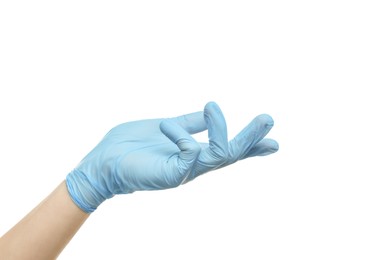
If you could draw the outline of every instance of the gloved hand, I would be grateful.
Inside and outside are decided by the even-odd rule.
[[[263,139],[273,126],[273,119],[267,115],[259,115],[232,140],[228,143],[226,125],[224,117],[220,109],[216,103],[210,102],[205,107],[203,111],[168,119],[154,119],[130,122],[119,125],[109,131],[103,139],[79,164],[75,169],[68,174],[66,181],[69,193],[74,202],[84,211],[88,213],[92,212],[105,200],[112,197],[116,194],[124,194],[142,190],[155,190],[173,188],[192,180],[203,173],[229,165],[239,160],[254,156],[268,155],[278,150],[278,143],[271,139]],[[192,138],[191,134],[200,132],[208,129],[209,143],[199,143]]]

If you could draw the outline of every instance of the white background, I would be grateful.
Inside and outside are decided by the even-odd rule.
[[[231,138],[255,116],[262,113],[269,113],[275,119],[275,125],[269,136],[280,142],[280,151],[275,155],[247,160],[209,174],[176,189],[156,192],[140,192],[125,196],[118,196],[104,203],[91,217],[58,259],[369,259],[390,259],[390,251],[389,101],[390,73],[390,9],[387,1],[133,1],[11,1],[0,1],[0,234],[4,233],[55,188],[88,151],[92,149],[109,129],[119,123],[146,118],[169,117],[200,110],[210,100],[216,101],[225,113]]]

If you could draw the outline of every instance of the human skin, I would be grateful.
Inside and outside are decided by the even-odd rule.
[[[57,258],[60,253],[87,219],[89,215],[76,206],[69,195],[65,182],[63,180],[55,190],[18,223],[0,238],[0,259],[5,260],[22,260],[53,259]]]

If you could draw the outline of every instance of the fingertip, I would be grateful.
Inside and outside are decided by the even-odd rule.
[[[248,153],[244,155],[245,156],[239,159],[257,156],[264,156],[269,155],[275,153],[279,150],[279,145],[275,140],[271,139],[263,139],[253,147],[252,148]]]
[[[261,114],[256,117],[255,120],[257,122],[258,126],[262,128],[262,127],[271,128],[272,128],[274,124],[274,120],[273,119],[270,115],[266,114]]]
[[[273,139],[264,139],[263,142],[266,143],[266,147],[267,146],[269,151],[273,153],[277,152],[279,150],[279,146],[278,142]]]
[[[218,106],[216,102],[214,101],[210,101],[206,103],[205,107],[210,106]]]
[[[166,130],[169,124],[167,121],[168,121],[168,119],[164,119],[162,120],[161,121],[159,127],[160,129],[163,133],[167,131]]]
[[[160,126],[160,131],[169,138],[172,142],[177,143],[178,135],[176,132],[177,132],[177,128],[176,124],[171,120],[173,119],[163,119],[160,123],[159,128]]]
[[[205,114],[209,114],[211,110],[212,111],[217,111],[221,113],[222,113],[220,108],[216,102],[212,101],[211,101],[207,103],[204,108],[204,112]]]
[[[211,101],[207,103],[204,108],[204,118],[208,126],[208,127],[210,131],[210,126],[213,127],[214,123],[210,125],[210,121],[214,121],[213,122],[218,124],[221,127],[226,128],[226,124],[222,111],[215,101]]]

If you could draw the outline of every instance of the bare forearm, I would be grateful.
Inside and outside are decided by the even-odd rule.
[[[39,259],[55,259],[89,216],[89,215],[78,208],[73,202],[69,196],[65,182],[62,182],[51,194],[0,239],[0,259],[4,260]]]

